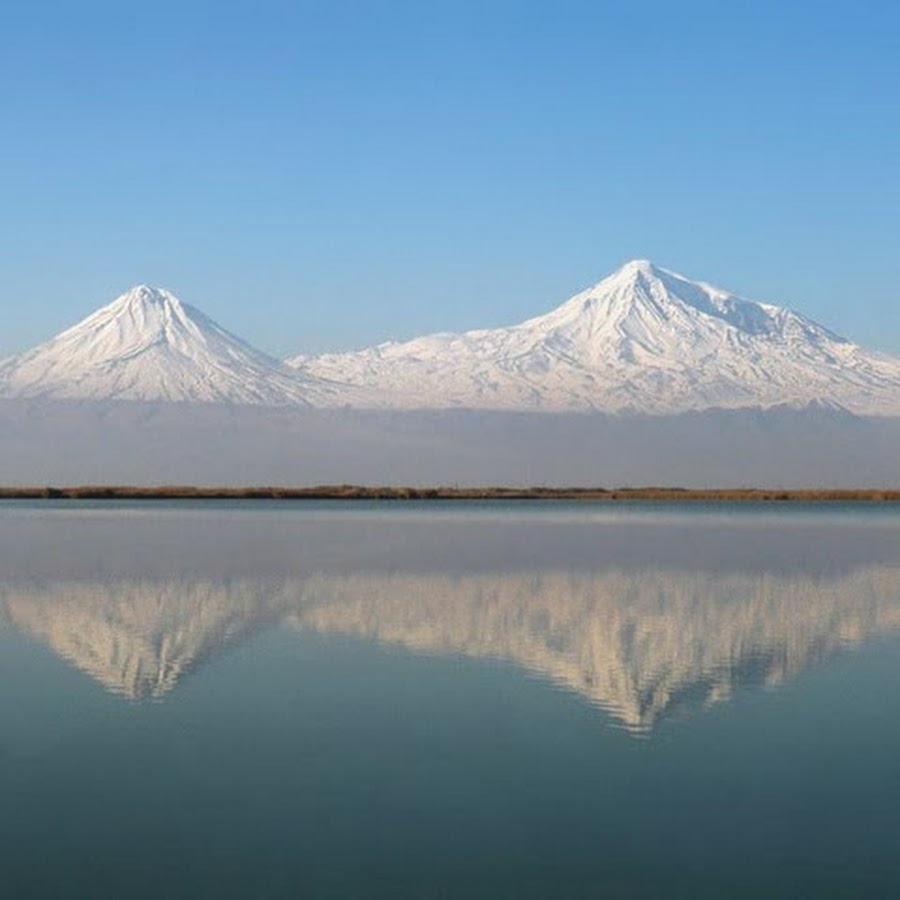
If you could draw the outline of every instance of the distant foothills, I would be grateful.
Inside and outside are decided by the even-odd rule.
[[[900,417],[900,359],[867,350],[790,310],[750,300],[637,259],[546,314],[506,328],[431,335],[400,343],[390,342],[355,352],[295,356],[282,362],[252,347],[166,290],[139,285],[48,342],[0,363],[0,400],[182,403],[338,410],[425,411],[447,410],[668,415],[715,410],[826,410],[858,416]]]

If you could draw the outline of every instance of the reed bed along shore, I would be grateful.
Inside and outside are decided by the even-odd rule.
[[[708,488],[703,489],[668,487],[454,487],[449,486],[427,487],[395,486],[327,485],[305,487],[258,486],[254,487],[136,486],[87,485],[64,487],[42,486],[0,488],[0,500],[30,499],[93,500],[220,500],[262,499],[281,500],[543,500],[616,501],[702,501],[753,502],[776,501],[814,502],[900,502],[900,489],[861,488],[856,489]]]

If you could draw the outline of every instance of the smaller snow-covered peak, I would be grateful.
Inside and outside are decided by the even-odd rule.
[[[171,305],[181,306],[179,299],[168,290],[144,284],[140,284],[131,288],[115,300],[112,304],[135,305],[154,305],[158,306]]]
[[[213,324],[199,311],[183,303],[169,290],[140,284],[127,291],[64,334],[91,344],[104,343],[102,354],[109,358],[132,354],[160,342],[175,345],[205,341]]]
[[[344,386],[301,375],[231,334],[195,307],[185,304],[167,290],[143,284],[137,285],[54,338],[0,365],[0,396],[118,400],[215,402],[278,405],[340,404],[365,393],[356,388],[345,391]]]
[[[140,284],[130,289],[118,297],[98,312],[104,312],[108,315],[133,317],[146,322],[196,319],[203,318],[202,314],[183,303],[175,294],[168,290],[144,284]]]
[[[172,293],[166,289],[144,284],[139,284],[126,291],[123,297],[132,300],[139,300],[151,302],[164,302],[176,299]]]

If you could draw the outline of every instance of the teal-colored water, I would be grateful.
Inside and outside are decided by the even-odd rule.
[[[858,506],[588,506],[576,504],[260,504],[5,504],[0,510],[0,897],[383,897],[387,898],[660,897],[892,897],[900,893],[900,515],[890,508]]]

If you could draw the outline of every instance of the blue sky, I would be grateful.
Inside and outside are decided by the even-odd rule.
[[[165,286],[263,349],[278,354],[349,347],[431,331],[511,323],[551,308],[628,259],[640,256],[757,298],[791,306],[864,343],[900,354],[900,52],[900,4],[889,2],[479,2],[160,2],[5,3],[0,31],[0,356],[22,350],[73,323],[137,282]]]

